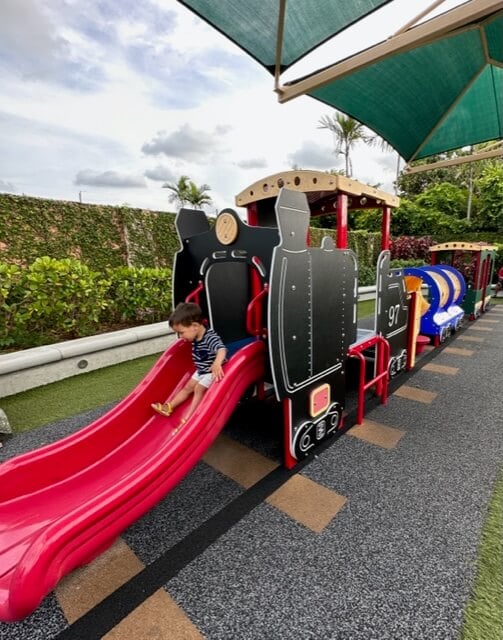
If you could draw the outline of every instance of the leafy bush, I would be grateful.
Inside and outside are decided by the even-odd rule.
[[[430,258],[429,247],[435,244],[431,237],[427,236],[420,237],[406,236],[401,236],[397,238],[393,238],[390,244],[391,260],[409,260],[413,259],[418,260],[423,260],[423,262],[430,263]]]
[[[390,261],[390,267],[394,269],[402,269],[408,267],[418,267],[425,266],[425,261],[420,259],[395,259]]]
[[[29,303],[29,323],[32,331],[40,336],[53,334],[55,330],[71,337],[90,334],[96,327],[101,310],[106,306],[104,296],[109,284],[99,273],[92,271],[78,260],[71,258],[59,260],[45,256],[37,259],[26,271],[25,282],[27,297],[24,301]]]
[[[359,265],[358,272],[358,287],[367,286],[372,286],[376,284],[376,268],[366,265]]]
[[[93,271],[76,259],[70,258],[59,260],[45,256],[37,259],[26,268],[0,263],[0,349],[25,348],[67,339],[75,338],[110,330],[118,323],[141,324],[163,319],[169,313],[171,302],[171,269],[125,268],[108,269],[105,273]]]
[[[362,230],[350,231],[348,233],[348,247],[356,253],[358,260],[359,269],[369,268],[375,271],[378,256],[380,252],[381,236],[380,232],[369,232]],[[311,242],[312,246],[318,247],[321,243],[322,238],[329,235],[336,243],[336,231],[332,229],[316,228],[310,227]]]
[[[23,332],[23,325],[27,317],[20,309],[22,302],[25,297],[25,291],[23,283],[23,271],[16,265],[11,265],[0,263],[0,349],[4,347],[8,347],[14,344],[19,337],[19,334]]]
[[[503,244],[499,243],[495,243],[497,248],[496,259],[495,258],[494,279],[493,277],[494,282],[497,282],[497,273],[500,268],[503,267]]]
[[[148,268],[143,268],[120,267],[120,268],[107,270],[107,275],[109,282],[109,287],[107,291],[107,306],[102,317],[111,323],[120,322],[154,322],[162,319],[171,310],[171,270],[167,268],[158,269]]]

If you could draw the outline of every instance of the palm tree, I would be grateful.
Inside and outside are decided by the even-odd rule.
[[[378,146],[382,152],[386,153],[397,152],[397,158],[395,184],[395,194],[397,191],[397,186],[400,169],[400,164],[401,158],[399,153],[395,150],[393,146],[377,134],[372,132],[356,120],[341,113],[335,112],[334,117],[326,116],[320,119],[320,126],[317,128],[328,128],[334,135],[335,139],[336,153],[344,155],[345,159],[345,175],[349,177],[352,173],[352,166],[350,156],[350,152],[357,142],[361,141],[365,144],[371,147]]]
[[[212,199],[206,192],[210,190],[209,184],[204,184],[198,187],[194,182],[190,181],[189,184],[189,190],[187,196],[187,201],[191,204],[197,208],[202,208],[202,205],[211,203]]]
[[[200,209],[202,205],[211,203],[211,198],[206,192],[210,190],[209,185],[204,184],[198,187],[194,182],[190,180],[188,176],[182,175],[176,183],[166,183],[161,186],[168,189],[172,192],[169,196],[169,202],[176,202],[182,207],[187,204],[191,204]]]
[[[357,142],[362,141],[369,144],[374,136],[368,134],[364,125],[350,117],[336,111],[333,117],[326,115],[319,120],[320,126],[317,128],[330,130],[334,134],[335,150],[336,154],[340,154],[344,156],[345,160],[345,175],[349,177],[352,175],[352,166],[350,157],[350,153]]]

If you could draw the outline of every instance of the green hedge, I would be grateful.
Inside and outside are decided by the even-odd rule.
[[[127,266],[144,267],[171,267],[174,254],[179,249],[179,241],[176,233],[173,214],[124,207],[102,206],[5,194],[0,194],[0,238],[1,258],[3,262],[27,266],[40,256],[48,256],[56,259],[77,258],[90,268],[100,272],[111,267]]]
[[[381,251],[381,232],[369,232],[362,230],[356,230],[354,231],[348,231],[348,247],[355,252],[358,262],[358,280],[359,286],[369,286],[375,284],[377,259]],[[336,230],[332,229],[326,229],[310,227],[311,242],[313,246],[320,246],[322,238],[329,235],[336,243]]]
[[[148,323],[166,319],[171,309],[171,270],[167,268],[147,268],[123,267],[109,268],[102,272],[94,271],[80,261],[73,258],[58,260],[45,255],[26,267],[0,263],[0,349],[20,349],[90,335],[126,325]]]
[[[0,348],[21,348],[96,333],[118,325],[158,321],[168,316],[171,303],[171,265],[179,244],[173,214],[122,207],[102,206],[5,194],[0,195]],[[380,232],[348,231],[348,246],[357,254],[360,286],[375,284],[375,270],[381,243]],[[435,236],[435,242],[455,240],[497,242],[500,238],[494,234],[472,234],[458,238],[451,232],[448,237]],[[337,239],[335,229],[311,228],[312,246],[319,246],[324,235]],[[503,245],[499,247],[497,267],[503,265]]]

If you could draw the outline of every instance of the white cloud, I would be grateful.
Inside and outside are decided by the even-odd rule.
[[[209,160],[216,150],[221,144],[221,128],[217,129],[214,133],[195,129],[189,124],[185,124],[177,130],[171,133],[164,131],[158,131],[150,142],[146,142],[141,149],[146,155],[152,155],[156,156],[161,155],[202,163]]]
[[[329,132],[317,130],[318,120],[331,110],[325,105],[305,96],[280,106],[274,94],[272,77],[240,49],[177,2],[170,0],[90,0],[85,3],[74,0],[1,0],[0,5],[0,172],[2,189],[6,185],[26,194],[59,199],[77,199],[81,190],[88,202],[123,204],[163,210],[170,209],[163,183],[187,175],[197,184],[209,183],[215,207],[233,206],[235,195],[257,180],[295,165],[322,170],[343,166],[341,160],[334,156]],[[362,148],[354,151],[353,162],[356,180],[392,185],[396,156]],[[398,5],[412,16],[422,4],[421,0],[395,0],[389,5]],[[383,35],[396,25],[386,22],[373,31]],[[331,62],[330,54],[325,54],[321,64]],[[353,42],[369,44],[364,37]]]
[[[327,170],[333,168],[338,164],[340,165],[340,161],[334,153],[333,148],[322,146],[309,141],[303,141],[300,147],[288,155],[288,159],[291,164],[297,166],[302,169],[314,169]]]
[[[17,191],[16,187],[10,182],[6,181],[0,179],[0,192],[8,192],[12,193]]]
[[[166,182],[176,181],[176,173],[171,169],[163,165],[158,164],[155,168],[147,169],[144,173],[145,176],[153,181]]]
[[[100,172],[89,169],[78,171],[74,181],[76,185],[103,187],[116,187],[121,188],[142,187],[146,187],[146,183],[143,176],[139,175],[121,173],[111,170]]]
[[[66,43],[54,33],[48,18],[34,0],[25,0],[21,2],[14,0],[4,0],[0,5],[0,47],[1,57],[6,68],[11,66],[16,70],[23,72],[33,72],[37,66],[40,71],[44,66],[48,68],[53,65],[57,59],[62,57],[66,49]]]
[[[255,158],[250,158],[241,160],[235,162],[235,165],[243,169],[261,169],[267,167],[267,161],[265,157],[259,157]]]
[[[73,46],[54,22],[51,13],[32,0],[25,0],[21,3],[14,0],[3,0],[0,4],[0,68],[5,75],[14,77],[23,82],[48,82],[70,87],[78,91],[87,91],[95,89],[104,82],[105,77],[100,65]]]

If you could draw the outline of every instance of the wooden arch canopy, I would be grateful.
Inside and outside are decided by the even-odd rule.
[[[370,208],[378,208],[384,206],[395,208],[399,206],[401,200],[394,195],[344,176],[309,170],[291,170],[270,175],[251,184],[235,196],[235,205],[245,207],[252,203],[272,198],[276,198],[283,187],[296,191],[306,193],[313,215],[331,213],[322,209],[324,205],[334,200],[338,193],[346,194],[349,198],[348,205],[349,209]]]

